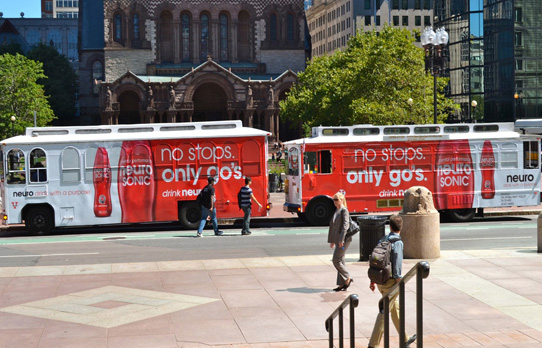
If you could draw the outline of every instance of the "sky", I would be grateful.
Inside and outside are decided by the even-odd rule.
[[[20,18],[20,13],[24,12],[26,18],[41,18],[41,0],[0,0],[0,10],[3,14],[3,18]]]

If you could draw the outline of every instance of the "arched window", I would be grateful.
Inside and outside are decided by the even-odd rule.
[[[221,14],[220,17],[220,60],[224,61],[228,60],[228,18],[226,14]]]
[[[103,65],[101,61],[95,60],[92,64],[92,82],[91,80],[93,94],[96,95],[99,93],[99,87],[98,82],[103,81]]]
[[[201,49],[200,54],[200,58],[202,61],[206,60],[209,53],[209,18],[207,14],[202,14],[200,18],[200,22],[201,40],[200,45]]]
[[[79,153],[77,149],[72,147],[68,147],[63,149],[62,156],[62,182],[80,182],[81,178],[81,170],[80,157]]]
[[[249,42],[250,32],[249,15],[247,11],[241,11],[238,16],[238,31],[237,35],[238,45],[238,59],[241,61],[250,61],[250,46]]]
[[[118,13],[114,15],[114,40],[118,42],[122,42],[122,16]]]
[[[190,15],[184,12],[181,16],[181,20],[182,52],[182,60],[185,61],[190,61]]]
[[[44,182],[48,181],[47,180],[47,170],[46,155],[43,149],[33,149],[30,153],[30,183]]]
[[[135,13],[133,16],[133,39],[138,40],[140,39],[140,21],[139,14]]]
[[[270,18],[270,40],[273,41],[277,41],[278,36],[277,33],[277,16],[276,14],[272,14]]]
[[[289,14],[291,13],[287,14],[287,40],[289,41],[293,41],[294,39],[295,28],[294,25],[294,18],[293,14]]]

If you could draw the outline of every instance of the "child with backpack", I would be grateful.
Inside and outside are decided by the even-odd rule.
[[[374,293],[376,286],[382,295],[388,293],[394,285],[400,281],[402,277],[403,245],[400,235],[403,224],[402,218],[398,215],[392,215],[389,222],[390,228],[390,233],[379,241],[369,259],[370,266],[368,273],[371,281],[370,288]],[[383,304],[380,300],[379,307],[379,311],[371,337],[368,346],[370,348],[378,348],[384,332],[384,321]],[[389,305],[392,321],[398,332],[400,332],[399,305],[398,292],[389,299]],[[407,348],[416,340],[416,334],[411,337],[406,335],[405,340]]]

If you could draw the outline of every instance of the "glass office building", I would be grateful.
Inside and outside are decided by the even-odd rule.
[[[436,27],[444,26],[451,36],[447,52],[449,59],[449,64],[447,74],[450,78],[448,95],[461,105],[461,112],[449,120],[453,122],[486,122],[513,121],[518,118],[542,118],[542,45],[537,44],[537,38],[542,37],[542,20],[535,16],[542,11],[542,1],[538,0],[435,0]]]

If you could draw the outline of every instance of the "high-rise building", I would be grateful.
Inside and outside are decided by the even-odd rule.
[[[41,0],[41,8],[42,18],[78,18],[79,8],[79,0]]]
[[[431,26],[433,22],[433,0],[314,0],[312,6],[306,11],[307,23],[311,38],[312,50],[311,55],[314,57],[332,53],[337,50],[344,49],[350,36],[355,35],[357,30],[369,31],[374,29],[378,30],[387,24],[412,30],[417,29],[421,31],[424,26]]]
[[[444,26],[449,33],[450,40],[446,54],[449,58],[449,96],[461,105],[461,113],[455,117],[455,121],[463,122],[484,121],[490,122],[503,121],[513,121],[519,118],[542,118],[542,53],[539,42],[542,32],[542,21],[538,15],[542,10],[542,0],[436,0],[435,14],[437,18],[436,27]]]

